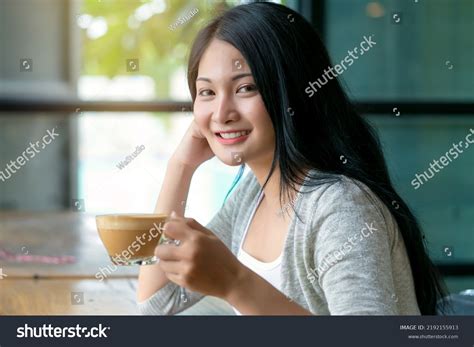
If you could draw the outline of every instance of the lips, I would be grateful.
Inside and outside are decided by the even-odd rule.
[[[221,132],[217,132],[216,135],[226,139],[228,139],[236,138],[247,135],[251,132],[248,130],[244,130],[240,131],[231,131]]]
[[[232,144],[242,142],[246,140],[248,136],[251,132],[251,130],[228,130],[230,131],[215,132],[216,137],[219,142],[223,144]]]

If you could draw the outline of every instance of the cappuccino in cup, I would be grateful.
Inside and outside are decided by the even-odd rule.
[[[117,265],[145,265],[157,263],[157,259],[154,255],[154,251],[163,233],[163,227],[168,217],[166,214],[111,214],[96,216],[96,222],[99,235],[107,251],[112,262]]]

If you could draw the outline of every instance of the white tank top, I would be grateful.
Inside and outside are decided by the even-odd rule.
[[[240,244],[237,257],[240,262],[254,272],[271,284],[280,291],[281,285],[281,262],[283,254],[283,251],[277,259],[271,262],[263,262],[253,257],[249,254],[243,250],[242,246],[249,228],[250,224],[263,197],[263,191],[259,197],[254,209],[251,213],[249,220],[242,238]],[[237,316],[242,314],[233,307],[233,308]]]

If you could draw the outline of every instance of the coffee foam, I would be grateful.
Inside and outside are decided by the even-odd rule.
[[[115,230],[126,230],[149,229],[154,226],[154,223],[164,223],[168,216],[165,214],[112,214],[108,215],[104,215],[96,216],[97,227],[100,229]]]

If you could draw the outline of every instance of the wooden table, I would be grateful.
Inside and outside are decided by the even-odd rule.
[[[75,262],[67,264],[47,264],[0,260],[0,315],[137,315],[136,298],[138,267],[120,267],[110,274],[104,271],[107,275],[105,280],[101,281],[99,276],[95,276],[103,269],[114,268],[97,233],[94,215],[78,212],[32,213],[22,212],[8,213],[0,212],[0,250],[20,255],[74,256]],[[228,304],[218,298],[208,297],[181,314],[195,315],[208,314],[234,314]]]
[[[4,275],[0,282],[0,315],[8,315],[134,315],[138,314],[135,298],[137,283],[138,267],[120,267],[103,281],[96,278],[97,273],[111,265],[109,258],[98,236],[93,215],[77,212],[59,212],[55,213],[0,213],[0,249],[20,255],[73,256],[76,260],[71,264],[52,264],[29,263],[0,259],[0,267]]]

